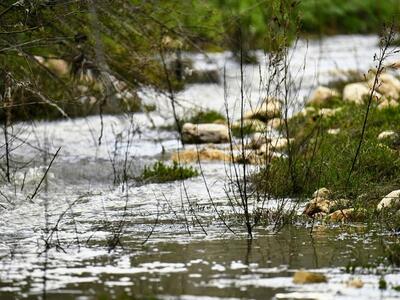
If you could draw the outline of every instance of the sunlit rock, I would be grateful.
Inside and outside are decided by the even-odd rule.
[[[203,161],[228,161],[232,159],[229,153],[222,150],[211,148],[203,148],[198,151],[195,149],[188,149],[173,153],[171,159],[178,162],[198,162],[198,160]]]
[[[384,73],[379,76],[378,75],[378,80],[376,85],[376,89],[379,93],[388,98],[394,99],[398,99],[400,95],[400,82],[397,78],[392,75],[387,73]],[[373,87],[375,80],[375,78],[371,78],[368,82],[368,86],[371,88]]]
[[[388,194],[381,200],[377,206],[377,210],[380,211],[385,208],[393,208],[397,209],[400,208],[400,190],[394,190]]]
[[[330,128],[332,129],[328,129],[327,132],[328,134],[332,135],[336,135],[340,133],[340,128]]]
[[[389,130],[381,132],[378,136],[378,140],[383,140],[396,141],[399,137],[398,133],[395,133],[397,132],[390,130]]]
[[[70,70],[69,65],[65,60],[61,59],[46,59],[44,63],[45,66],[55,73],[60,76],[65,76],[69,74]]]
[[[270,120],[267,123],[267,128],[270,129],[277,129],[282,126],[284,125],[284,120],[280,118],[274,118]]]
[[[325,198],[321,197],[316,197],[311,200],[307,203],[305,208],[303,212],[303,214],[307,215],[311,217],[318,213],[323,213],[320,215],[326,215],[330,212],[331,202],[331,201]]]
[[[315,89],[311,95],[309,100],[307,102],[308,104],[321,106],[322,105],[328,100],[332,98],[333,97],[337,97],[340,95],[337,91],[327,87],[321,86],[320,86]]]
[[[329,199],[331,195],[331,191],[328,189],[324,187],[323,187],[319,189],[314,192],[312,196],[314,197],[312,198],[319,198],[317,197]]]
[[[207,124],[199,124],[185,123],[182,128],[182,139],[184,143],[224,143],[229,141],[229,135],[228,126],[221,124],[215,124],[211,123]]]
[[[293,279],[293,283],[298,284],[304,284],[321,283],[325,283],[328,281],[326,276],[324,274],[312,272],[304,271],[297,271],[294,275]]]
[[[364,100],[364,97],[367,97],[371,94],[371,90],[368,86],[368,84],[363,82],[358,82],[360,83],[353,83],[346,85],[343,91],[343,99],[347,101],[354,102],[358,104],[362,104]],[[374,90],[373,95],[374,101],[382,99],[382,95]]]

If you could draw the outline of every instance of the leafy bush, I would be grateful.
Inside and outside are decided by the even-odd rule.
[[[198,174],[197,170],[189,166],[183,166],[174,161],[172,166],[168,165],[161,161],[159,161],[150,167],[146,166],[142,174],[141,179],[147,182],[152,182],[161,183],[171,181],[179,180],[183,180],[192,177],[197,176]]]

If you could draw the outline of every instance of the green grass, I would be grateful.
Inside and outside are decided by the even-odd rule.
[[[198,176],[198,171],[190,166],[184,166],[179,164],[174,160],[173,165],[169,165],[161,161],[159,161],[149,167],[150,166],[145,167],[141,177],[142,180],[146,182],[160,183],[178,180],[182,180],[193,177]]]
[[[297,116],[289,120],[290,136],[296,140],[291,146],[292,163],[290,167],[288,158],[275,158],[271,164],[254,177],[254,182],[257,187],[277,197],[295,196],[302,197],[309,197],[318,187],[326,187],[332,190],[337,198],[345,197],[355,200],[376,202],[383,196],[390,191],[400,187],[400,158],[399,151],[392,146],[389,141],[377,141],[377,135],[384,130],[400,131],[400,108],[393,108],[382,110],[372,109],[370,115],[365,137],[362,145],[361,152],[351,176],[348,180],[351,167],[360,138],[366,107],[344,102],[336,102],[336,106],[342,105],[343,109],[334,116],[321,118],[316,115]],[[331,127],[340,129],[339,134],[333,135],[327,132]]]
[[[185,120],[185,123],[189,122],[190,123],[198,124],[205,123],[210,123],[219,122],[217,121],[225,122],[226,120],[225,116],[218,112],[213,110],[207,110],[205,111],[199,111],[189,118]]]

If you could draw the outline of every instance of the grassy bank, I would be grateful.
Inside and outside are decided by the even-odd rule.
[[[318,114],[318,108],[304,115],[299,114],[289,120],[289,137],[295,139],[290,148],[291,164],[286,157],[274,159],[271,164],[255,177],[255,182],[258,188],[279,197],[295,196],[308,197],[316,190],[321,187],[326,187],[335,193],[335,198],[361,199],[367,201],[379,200],[384,195],[400,186],[400,162],[398,133],[400,132],[400,110],[399,106],[378,110],[374,105],[370,112],[368,123],[360,154],[355,163],[354,170],[351,170],[356,151],[360,141],[362,127],[366,111],[366,106],[343,101],[340,97],[325,105],[333,109],[339,108],[332,116]],[[396,132],[391,137],[383,138],[378,138],[380,133],[388,130]]]

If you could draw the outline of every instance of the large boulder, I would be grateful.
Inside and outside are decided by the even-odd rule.
[[[182,141],[185,143],[192,143],[196,144],[203,143],[224,143],[229,141],[229,131],[227,126],[222,124],[212,124],[214,123],[199,124],[185,123],[182,128]]]
[[[339,93],[335,90],[322,86],[318,86],[313,92],[310,97],[310,98],[307,103],[313,105],[321,106],[325,103],[330,99],[334,97],[338,97]]]
[[[381,200],[377,206],[377,210],[380,211],[385,208],[392,208],[399,209],[400,207],[400,190],[394,190],[388,194]]]
[[[267,97],[260,106],[257,107],[253,110],[252,110],[245,112],[244,117],[246,119],[258,119],[264,121],[268,121],[268,120],[273,118],[278,117],[281,115],[282,104],[281,103],[278,99]]]
[[[343,92],[343,99],[346,101],[354,102],[358,104],[362,104],[364,100],[364,97],[368,97],[371,93],[371,90],[367,83],[361,82],[357,83],[352,83],[345,86]],[[382,97],[382,95],[375,91],[374,92],[373,94],[374,100],[380,100]]]

